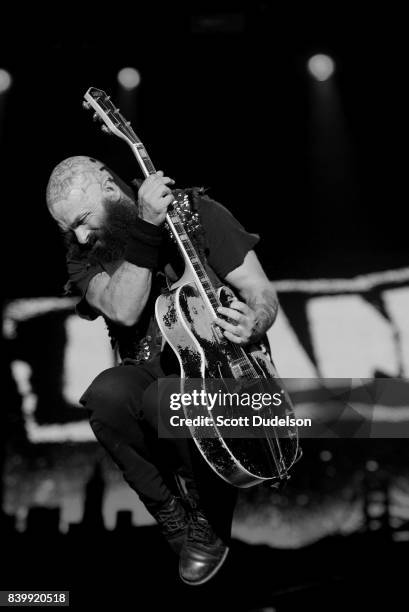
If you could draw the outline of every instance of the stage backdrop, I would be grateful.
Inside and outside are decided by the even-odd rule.
[[[29,509],[38,505],[60,508],[60,529],[66,531],[69,525],[80,521],[84,511],[84,495],[89,481],[95,478],[95,465],[103,465],[104,491],[101,511],[107,528],[114,528],[120,510],[129,510],[134,524],[149,524],[153,521],[131,490],[123,483],[121,475],[96,442],[86,419],[76,424],[39,426],[35,419],[36,406],[43,401],[54,402],[56,411],[62,403],[82,409],[77,402],[81,393],[99,372],[113,365],[113,357],[102,318],[92,322],[82,320],[74,313],[75,301],[67,298],[46,297],[13,300],[6,303],[3,314],[3,334],[10,358],[12,376],[21,400],[21,412],[31,451],[22,451],[10,444],[5,466],[4,510],[17,518],[18,529],[24,529]],[[300,380],[297,392],[313,387],[315,380],[357,378],[407,378],[409,371],[409,267],[348,278],[297,280],[281,280],[275,283],[281,306],[277,321],[268,334],[275,362],[282,377]],[[364,445],[349,447],[347,453],[334,451],[334,447],[321,440],[307,447],[307,456],[300,464],[300,473],[315,460],[322,478],[313,484],[310,476],[304,481],[294,481],[294,506],[283,496],[276,496],[274,504],[260,493],[245,492],[235,520],[235,534],[245,540],[269,543],[276,546],[300,546],[330,533],[355,531],[363,524],[362,504],[356,488],[366,470],[378,471],[379,463],[373,458],[365,456]],[[401,425],[409,423],[409,405],[401,397],[397,405],[381,406],[380,418],[385,422],[399,420]],[[409,496],[405,477],[394,484],[397,500],[396,519],[402,521],[408,518]],[[294,408],[304,415],[312,401],[303,396]],[[313,500],[317,491],[322,504],[318,505]]]

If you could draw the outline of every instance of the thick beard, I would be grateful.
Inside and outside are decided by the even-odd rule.
[[[131,235],[131,229],[134,225],[138,215],[136,204],[130,201],[122,201],[115,203],[104,201],[105,215],[104,226],[94,233],[85,245],[80,245],[72,235],[66,237],[69,258],[78,259],[86,258],[92,264],[108,263],[124,259],[124,254]]]

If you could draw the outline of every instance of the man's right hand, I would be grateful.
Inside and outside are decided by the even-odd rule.
[[[164,222],[167,212],[168,206],[172,203],[174,198],[169,185],[173,185],[175,181],[169,177],[165,177],[163,171],[159,171],[146,178],[139,189],[138,194],[139,209],[141,218],[148,222],[158,226]]]

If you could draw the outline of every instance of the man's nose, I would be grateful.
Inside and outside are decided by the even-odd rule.
[[[79,227],[74,230],[77,239],[80,244],[84,244],[88,241],[90,233],[90,230],[83,227]]]

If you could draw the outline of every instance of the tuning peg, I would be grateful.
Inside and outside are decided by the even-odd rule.
[[[90,104],[86,101],[83,101],[82,104],[83,108],[87,110],[91,109],[90,108]]]
[[[100,119],[99,115],[95,112],[93,115],[93,121],[95,121],[95,122],[100,120]]]
[[[101,129],[105,134],[106,134],[110,135],[111,133],[107,126],[103,125],[102,124]]]

